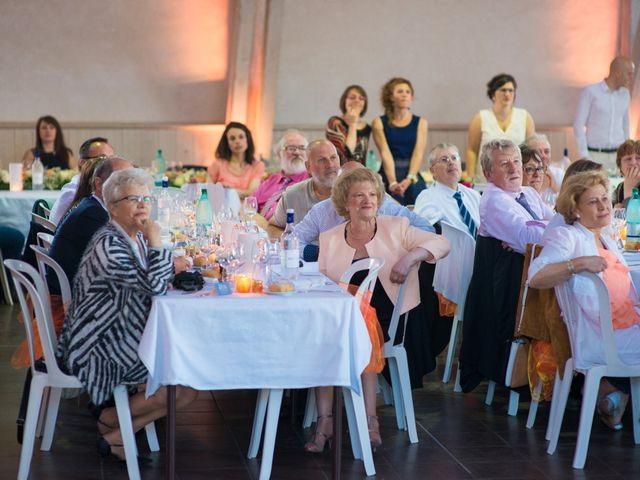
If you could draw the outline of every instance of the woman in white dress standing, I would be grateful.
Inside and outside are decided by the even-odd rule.
[[[493,101],[492,109],[483,109],[476,113],[469,126],[468,133],[466,163],[466,173],[470,179],[483,179],[477,160],[480,150],[485,143],[497,138],[506,138],[519,145],[535,132],[535,124],[530,114],[524,109],[514,107],[517,85],[516,81],[512,75],[502,73],[493,77],[487,84],[487,95]]]

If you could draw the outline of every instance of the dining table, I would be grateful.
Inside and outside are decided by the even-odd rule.
[[[43,199],[51,206],[59,197],[62,191],[58,190],[26,190],[18,192],[4,190],[0,192],[0,225],[11,227],[20,231],[26,238],[28,234],[30,226],[32,207],[36,200]]]
[[[280,407],[284,389],[298,389],[332,385],[343,391],[354,457],[363,460],[367,476],[375,474],[367,426],[360,375],[370,360],[371,342],[357,300],[343,289],[319,273],[299,277],[302,291],[269,293],[236,293],[220,295],[214,285],[207,284],[203,290],[191,293],[174,290],[153,298],[152,307],[139,345],[138,354],[149,371],[146,395],[151,395],[162,386],[166,386],[168,395],[167,458],[166,478],[173,479],[175,474],[175,386],[181,385],[200,390],[258,389],[259,393],[248,456],[253,459],[257,454],[263,428],[264,434],[260,479],[270,478]],[[334,459],[339,462],[339,449]]]

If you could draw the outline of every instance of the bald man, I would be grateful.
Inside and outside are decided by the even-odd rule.
[[[312,177],[287,188],[279,200],[274,214],[271,218],[267,230],[270,237],[279,237],[286,226],[286,209],[294,209],[294,223],[300,222],[311,208],[317,203],[330,197],[333,184],[337,178],[340,167],[340,158],[334,145],[326,139],[313,140],[308,146],[306,164],[307,170]]]
[[[633,80],[635,67],[632,61],[625,57],[618,56],[611,62],[608,76],[603,81],[588,86],[582,91],[574,119],[574,134],[580,158],[589,158],[600,163],[612,173],[616,171],[616,151],[619,145],[629,138],[629,114],[630,96],[629,89]]]

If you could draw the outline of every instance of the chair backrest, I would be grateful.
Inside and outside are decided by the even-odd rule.
[[[27,300],[27,296],[31,298],[31,302],[36,319],[39,337],[41,342],[48,374],[55,375],[64,375],[58,367],[55,356],[55,351],[57,344],[57,338],[53,324],[49,305],[43,300],[46,293],[45,286],[36,269],[25,262],[17,260],[5,260],[4,264],[10,271],[15,284],[16,290],[24,317],[24,324],[28,341],[32,370],[35,375],[34,337],[31,322],[31,313]]]
[[[48,254],[47,250],[40,246],[35,245],[31,245],[31,247],[35,253],[40,276],[44,283],[44,289],[45,287],[48,299],[50,295],[46,278],[47,266],[53,270],[57,277],[61,292],[63,307],[66,315],[71,299],[71,294],[70,285],[66,274],[60,265],[52,258]]]
[[[47,219],[51,218],[50,217],[51,209],[46,206],[43,205],[41,208],[42,208],[43,217]]]
[[[54,235],[44,232],[38,232],[37,235],[38,244],[44,248],[48,251],[53,241]]]
[[[43,217],[35,213],[32,213],[32,221],[44,227],[50,231],[54,233],[56,229],[56,225],[52,222],[46,218]]]
[[[367,290],[372,293],[376,282],[378,273],[385,262],[383,258],[375,258],[367,258],[356,261],[344,272],[340,279],[341,283],[349,284],[353,275],[359,271],[368,270],[369,272],[357,290],[356,295],[364,296]]]
[[[463,231],[444,221],[441,221],[442,235],[450,242],[451,250],[447,256],[436,263],[433,285],[435,290],[449,300],[457,304],[457,310],[461,315],[464,310],[467,292],[473,271],[475,248],[475,241],[468,231]]]
[[[520,334],[524,317],[527,296],[529,289],[528,270],[531,263],[539,253],[539,246],[536,244],[527,244],[521,284],[521,294],[519,299],[519,303],[517,315],[517,321],[515,325],[515,329],[514,336],[518,336]]]
[[[608,366],[621,367],[628,366],[621,361],[616,349],[613,329],[609,294],[605,283],[598,275],[588,272],[581,272],[575,275],[582,277],[593,283],[598,300],[599,310],[600,328],[605,361]],[[575,327],[580,320],[580,308],[574,296],[572,288],[572,283],[569,279],[562,284],[555,287],[556,294],[568,332],[571,346],[572,355],[575,360],[577,345]]]

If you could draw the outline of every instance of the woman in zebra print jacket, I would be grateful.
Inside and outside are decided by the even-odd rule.
[[[112,220],[95,234],[84,255],[74,281],[72,302],[59,339],[58,353],[61,366],[77,377],[85,387],[93,403],[99,407],[111,400],[113,389],[120,384],[136,385],[145,382],[148,373],[137,354],[137,349],[151,307],[152,296],[164,294],[174,271],[171,253],[162,247],[159,225],[150,219],[149,175],[141,169],[127,169],[114,172],[104,184],[102,190],[104,202]],[[146,400],[142,391],[129,398],[134,431],[139,430],[152,421],[166,414],[166,393],[161,389]],[[104,455],[111,453],[122,459],[124,455],[115,407],[103,408],[98,421],[98,429],[102,436],[98,442],[99,452]],[[198,394],[194,390],[183,387],[178,389],[178,408],[192,402]]]

